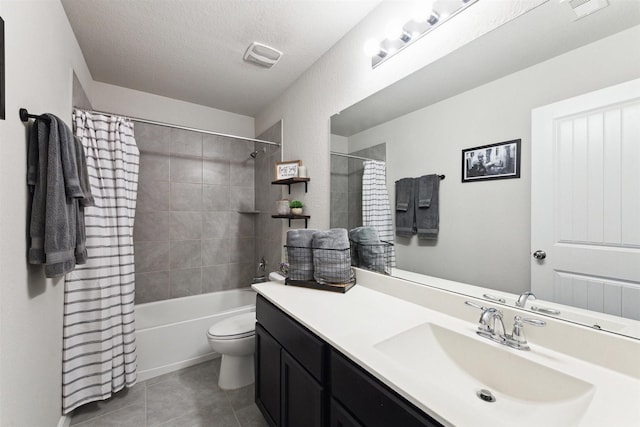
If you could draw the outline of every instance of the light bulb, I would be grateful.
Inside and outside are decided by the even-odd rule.
[[[393,40],[400,39],[403,35],[404,31],[401,23],[395,19],[387,24],[385,31],[385,35],[388,40]]]
[[[370,38],[365,42],[364,47],[365,56],[372,57],[376,55],[380,52],[380,45],[379,41],[374,38]]]
[[[425,0],[427,1],[421,0],[423,1],[416,1],[414,5],[412,15],[412,19],[417,22],[426,22],[430,17],[432,13],[433,7],[433,0]]]

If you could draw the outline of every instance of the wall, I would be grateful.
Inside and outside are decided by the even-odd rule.
[[[327,228],[330,224],[330,194],[329,117],[347,107],[415,71],[431,63],[480,36],[542,3],[547,0],[513,0],[509,1],[482,1],[475,4],[455,19],[407,48],[403,53],[394,57],[381,66],[372,71],[370,61],[363,53],[363,45],[368,38],[379,36],[389,21],[396,17],[402,21],[402,17],[411,10],[412,2],[384,2],[347,34],[310,68],[276,100],[256,117],[256,129],[258,134],[282,118],[284,129],[283,155],[285,159],[300,159],[307,167],[311,180],[308,194],[299,194],[300,189],[292,190],[292,197],[304,197],[306,214],[311,215],[310,228]]]
[[[61,4],[57,1],[0,1],[0,14],[5,22],[6,96],[6,120],[0,122],[0,234],[0,374],[0,426],[52,427],[57,424],[61,416],[61,379],[63,284],[61,280],[45,280],[41,266],[29,266],[26,262],[27,240],[27,210],[29,195],[26,185],[26,142],[28,126],[18,120],[18,108],[25,107],[34,113],[51,112],[71,124],[73,70],[91,98],[91,77]]]
[[[437,242],[403,238],[395,239],[398,268],[462,282],[470,283],[518,294],[530,288],[530,197],[531,109],[628,80],[640,76],[640,67],[629,64],[640,64],[640,53],[636,47],[640,36],[640,27],[635,27],[492,82],[350,137],[348,146],[353,150],[384,141],[388,144],[388,177],[390,200],[395,200],[394,182],[400,178],[435,173],[448,176],[441,184],[440,203],[440,233]],[[461,149],[514,139],[522,139],[522,161],[521,178],[487,182],[460,183]],[[607,67],[593,67],[594,56]]]
[[[114,113],[166,123],[232,135],[253,138],[255,134],[254,119],[251,117],[199,105],[122,87],[107,84],[99,82],[94,82],[91,100],[96,110]]]
[[[281,147],[279,146],[256,143],[254,148],[259,151],[255,161],[255,209],[257,213],[253,215],[255,219],[256,235],[256,251],[255,256],[256,262],[254,266],[264,257],[267,263],[266,273],[279,270],[280,255],[282,251],[282,233],[284,220],[271,218],[271,215],[276,212],[276,200],[282,199],[282,187],[270,184],[274,179],[275,163],[281,160]],[[279,121],[257,137],[258,139],[276,142],[282,142],[282,122]]]
[[[249,286],[255,269],[255,221],[252,214],[240,213],[254,210],[254,160],[249,155],[254,149],[254,142],[149,124],[135,123],[136,142],[141,152],[137,207],[134,231],[136,275],[136,304]]]

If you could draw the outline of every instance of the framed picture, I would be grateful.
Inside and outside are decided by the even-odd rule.
[[[470,182],[488,180],[516,178],[520,178],[521,139],[502,142],[462,150],[462,182]]]
[[[277,162],[275,168],[275,179],[278,180],[293,178],[298,176],[298,169],[301,164],[301,160],[292,160],[294,161]]]
[[[0,119],[3,120],[5,119],[5,51],[4,28],[4,21],[0,16]]]

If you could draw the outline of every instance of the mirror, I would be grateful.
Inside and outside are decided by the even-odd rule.
[[[530,290],[531,274],[531,111],[536,108],[640,77],[636,51],[640,27],[640,8],[633,2],[611,2],[608,7],[577,21],[568,20],[566,6],[552,0],[470,43],[436,62],[331,117],[332,152],[360,153],[384,143],[387,168],[387,186],[391,203],[395,200],[395,181],[405,177],[417,177],[429,174],[442,174],[447,177],[440,185],[440,226],[437,241],[395,237],[396,266],[392,275],[486,299],[492,303],[513,305],[520,294]],[[461,183],[462,150],[521,138],[521,178]],[[550,301],[530,300],[525,306],[547,309],[535,315],[549,315],[640,339],[640,309],[639,290],[623,303],[632,319],[577,308]],[[352,215],[351,208],[358,209],[358,201],[350,199],[359,192],[347,191],[349,201],[332,201],[332,225],[353,229],[354,221],[338,222],[334,207],[347,205],[347,217]],[[339,181],[332,172],[332,194],[340,194]],[[337,170],[338,156],[332,154],[332,171]]]

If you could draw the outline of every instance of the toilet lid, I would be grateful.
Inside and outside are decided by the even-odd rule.
[[[233,316],[219,322],[211,326],[208,331],[208,336],[220,339],[236,339],[250,336],[255,334],[255,330],[256,316],[255,312],[251,312]]]

